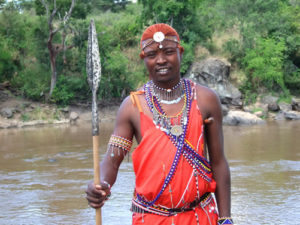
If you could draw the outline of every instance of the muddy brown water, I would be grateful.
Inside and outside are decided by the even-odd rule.
[[[87,182],[92,179],[92,149],[91,131],[89,123],[78,126],[61,126],[0,130],[0,224],[6,225],[13,224],[94,224],[94,210],[88,207],[84,192]],[[271,224],[300,224],[300,121],[292,122],[272,123],[256,126],[224,127],[226,154],[231,168],[232,184],[232,215],[236,224]],[[121,166],[117,181],[112,190],[112,197],[103,208],[103,225],[127,225],[131,224],[130,202],[134,185],[134,177],[130,160],[126,158]],[[100,152],[102,158],[106,149],[106,145],[113,128],[113,123],[101,124]]]

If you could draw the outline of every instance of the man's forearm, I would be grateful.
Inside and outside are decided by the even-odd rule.
[[[224,158],[218,165],[214,166],[213,170],[214,178],[217,184],[216,191],[216,197],[218,206],[219,216],[220,217],[230,217],[231,215],[231,191],[230,172],[229,167],[226,160]]]
[[[119,166],[114,165],[112,161],[113,160],[109,160],[103,159],[105,160],[100,163],[101,179],[102,183],[103,181],[108,182],[111,186],[115,183],[117,176]]]

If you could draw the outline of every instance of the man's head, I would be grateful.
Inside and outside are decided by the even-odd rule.
[[[141,52],[140,56],[144,61],[149,73],[150,78],[157,84],[161,82],[170,85],[179,83],[180,75],[180,68],[181,58],[183,51],[183,47],[180,46],[180,39],[178,34],[173,28],[166,24],[156,24],[147,28],[144,32],[141,39]]]
[[[179,48],[181,54],[183,53],[184,49],[180,44],[180,39],[178,34],[175,29],[168,25],[163,23],[159,23],[161,24],[155,24],[150,26],[143,32],[140,43],[141,50],[140,57],[143,59],[145,57],[144,53],[144,49],[148,46],[154,43],[158,43],[161,44],[157,46],[162,46],[162,41],[171,41],[177,43],[177,47]]]

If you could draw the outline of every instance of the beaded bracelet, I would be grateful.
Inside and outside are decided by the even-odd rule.
[[[234,224],[232,218],[230,217],[220,217],[218,220],[218,225],[221,225]]]
[[[114,154],[114,147],[121,150],[125,151],[125,154],[130,151],[130,150],[132,146],[132,141],[123,137],[119,136],[112,134],[114,135],[111,135],[108,145],[108,146],[111,151],[111,155],[113,158]]]

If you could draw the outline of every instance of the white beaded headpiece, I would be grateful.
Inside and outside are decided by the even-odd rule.
[[[179,43],[176,36],[165,36],[163,32],[159,31],[159,32],[154,33],[153,38],[148,39],[143,42],[143,46],[142,50],[146,48],[148,46],[152,44],[153,42],[160,43],[159,47],[160,49],[163,48],[162,41],[167,40],[172,41],[178,43]]]

